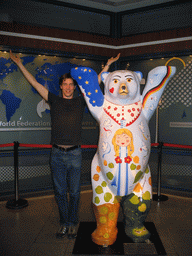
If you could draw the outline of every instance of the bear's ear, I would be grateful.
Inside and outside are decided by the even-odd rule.
[[[140,83],[142,81],[140,80],[144,77],[143,76],[142,72],[138,71],[133,72],[135,73],[139,80]]]
[[[102,73],[101,74],[101,79],[103,82],[104,84],[106,80],[106,79],[110,73],[111,72],[104,72]]]

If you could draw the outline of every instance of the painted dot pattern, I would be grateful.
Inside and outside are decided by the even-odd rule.
[[[113,170],[114,166],[115,165],[111,162],[108,163],[105,159],[103,162],[105,166],[108,166],[109,170],[106,174],[106,181],[104,181],[100,182],[100,178],[101,168],[100,166],[96,166],[96,172],[93,176],[93,180],[97,182],[98,185],[97,185],[95,189],[96,195],[94,199],[94,203],[97,205],[100,204],[101,198],[102,197],[103,198],[105,203],[114,203],[117,201],[110,192],[106,192],[105,189],[108,185],[114,178]],[[132,161],[131,165],[130,163],[130,168],[132,171],[136,171],[136,174],[134,182],[135,186],[133,190],[135,193],[139,193],[143,191],[143,186],[144,185],[140,184],[140,181],[143,177],[143,172],[141,172],[140,158],[136,155],[137,156],[133,156]],[[148,178],[147,183],[151,186],[152,184],[151,177]],[[148,173],[149,171],[148,167],[147,169],[146,167],[145,173]]]

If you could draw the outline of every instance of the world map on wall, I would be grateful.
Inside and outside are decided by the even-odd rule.
[[[37,81],[41,84],[45,86],[48,90],[56,95],[59,95],[59,80],[60,76],[66,73],[70,72],[71,68],[78,66],[69,62],[61,63],[57,60],[50,63],[47,57],[41,60],[41,65],[36,67],[35,61],[38,56],[34,57],[35,56],[27,56],[21,58],[24,66],[29,65],[35,69],[36,74],[34,75]],[[0,101],[5,105],[5,109],[6,113],[5,114],[7,122],[9,122],[16,112],[20,107],[22,100],[26,95],[17,95],[16,91],[17,87],[10,86],[10,84],[7,84],[6,79],[8,77],[15,72],[20,72],[15,64],[8,58],[0,57]],[[37,114],[41,117],[41,112],[49,113],[49,105],[42,99],[37,106]],[[37,91],[31,86],[32,93],[37,95]]]
[[[8,122],[9,122],[11,118],[19,107],[20,107],[20,104],[22,100],[14,95],[15,94],[7,90],[3,90],[2,95],[1,93],[0,98],[3,104],[5,105],[6,109],[6,118]]]
[[[4,119],[8,122],[13,118],[16,112],[21,106],[23,100],[26,96],[25,91],[18,94],[17,89],[17,85],[18,81],[12,80],[15,79],[14,73],[18,73],[16,79],[22,77],[21,73],[18,68],[10,59],[7,52],[6,57],[0,56],[0,104],[2,103],[4,107],[3,112],[1,109],[0,116],[0,120]],[[61,58],[47,57],[46,56],[39,58],[39,56],[33,56],[25,56],[21,58],[23,65],[29,68],[35,72],[33,74],[38,82],[43,85],[51,92],[58,96],[59,92],[59,77],[65,73],[70,72],[71,68],[78,66],[69,62],[62,62]],[[180,59],[183,63],[183,67],[173,78],[169,83],[165,90],[161,100],[160,109],[165,109],[176,103],[181,103],[185,106],[188,107],[192,106],[192,86],[191,82],[192,66],[192,61],[188,61],[185,63]],[[49,106],[43,99],[37,104],[36,109],[37,115],[42,119],[42,113],[49,113],[50,111]],[[175,65],[175,61],[178,61],[178,58],[173,58],[168,61],[170,65]],[[38,92],[32,87],[30,87],[31,93],[35,95]],[[11,79],[7,79],[10,75]],[[14,82],[14,86],[10,84]],[[186,86],[187,90],[183,90]]]

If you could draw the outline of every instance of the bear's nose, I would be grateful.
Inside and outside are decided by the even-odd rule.
[[[119,94],[122,94],[120,95],[124,94],[128,94],[128,89],[125,83],[122,83],[119,88]]]
[[[126,88],[126,82],[125,84],[124,82],[120,84],[121,89],[122,88]]]

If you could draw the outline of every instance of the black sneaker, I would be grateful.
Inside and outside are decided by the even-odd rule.
[[[63,238],[67,233],[68,229],[65,225],[61,225],[57,233],[56,232],[56,237],[59,238]]]
[[[75,239],[77,236],[77,231],[75,226],[69,226],[68,234],[68,238],[71,239]]]

